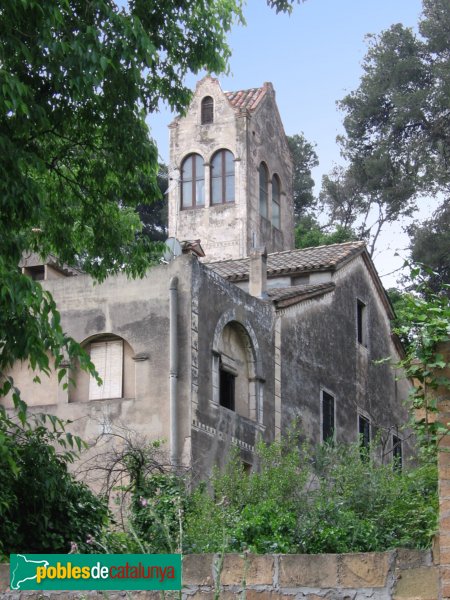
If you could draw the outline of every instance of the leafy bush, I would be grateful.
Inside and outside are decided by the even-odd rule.
[[[6,417],[0,420],[0,435],[10,451],[0,455],[0,555],[20,552],[27,553],[68,553],[72,543],[77,544],[80,550],[89,550],[86,541],[90,536],[99,536],[108,516],[106,504],[85,485],[77,481],[68,471],[68,464],[73,458],[73,451],[68,450],[58,455],[53,444],[59,442],[65,444],[67,439],[72,439],[69,433],[63,433],[61,421],[53,417],[49,418],[53,428],[48,429],[42,414],[40,425],[31,426],[28,421],[22,425],[15,424]]]
[[[192,491],[182,478],[166,474],[150,475],[133,496],[130,544],[138,541],[149,552],[171,552],[180,547],[185,553],[249,551],[257,553],[331,553],[381,551],[396,547],[425,548],[429,546],[436,526],[437,508],[437,473],[435,464],[425,464],[401,473],[392,464],[382,465],[370,460],[362,460],[360,445],[323,446],[315,449],[298,445],[295,435],[286,440],[267,445],[261,443],[257,449],[258,470],[245,476],[238,453],[234,453],[223,472],[215,470],[208,483],[202,483]]]

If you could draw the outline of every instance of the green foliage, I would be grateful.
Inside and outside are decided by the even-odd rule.
[[[99,535],[108,518],[108,510],[105,503],[99,499],[83,484],[77,481],[68,471],[67,466],[75,458],[74,447],[81,448],[82,444],[80,439],[65,433],[63,423],[55,417],[42,415],[35,418],[33,424],[17,425],[5,416],[0,421],[0,437],[2,441],[0,459],[0,556],[18,552],[35,553],[68,553],[72,543],[77,544],[80,550],[87,549],[86,542],[89,536]],[[63,452],[58,454],[55,448],[58,444],[63,447]]]
[[[372,253],[382,226],[406,216],[411,216],[421,195],[438,191],[448,196],[450,154],[448,141],[450,133],[450,119],[448,111],[448,91],[450,83],[450,72],[448,67],[450,10],[449,0],[424,0],[418,34],[400,24],[395,24],[377,36],[368,36],[369,48],[362,65],[364,72],[357,89],[345,97],[339,104],[345,114],[344,123],[346,134],[341,140],[344,157],[349,161],[349,167],[340,173],[334,172],[324,183],[323,195],[332,212],[337,207],[351,208],[352,218],[362,220],[360,236],[369,238]]]
[[[413,262],[427,265],[432,270],[427,275],[427,284],[431,290],[437,293],[443,289],[443,284],[450,285],[450,204],[447,203],[437,210],[430,219],[426,220],[420,224],[415,224],[407,229],[411,239],[411,258]],[[447,288],[447,295],[450,294],[449,288]]]
[[[328,232],[318,223],[314,217],[307,215],[300,218],[295,229],[295,248],[306,248],[345,242],[349,241],[353,241],[357,239],[356,235],[351,228],[346,228],[338,224],[333,231]]]
[[[318,158],[313,145],[305,139],[304,134],[302,133],[291,136],[287,136],[287,139],[293,162],[293,189],[294,215],[296,223],[303,217],[307,211],[315,207],[317,200],[313,194],[314,182],[310,171],[319,164]]]
[[[246,550],[257,553],[302,553],[380,551],[395,547],[428,548],[436,526],[438,506],[436,465],[429,463],[401,472],[391,464],[379,464],[374,460],[362,460],[360,445],[325,445],[314,450],[306,445],[299,445],[298,435],[292,435],[287,439],[269,444],[260,443],[256,449],[257,470],[245,475],[238,451],[233,453],[223,471],[215,470],[208,482],[203,482],[193,489],[184,477],[167,474],[149,475],[133,492],[131,523],[129,534],[109,533],[103,546],[110,548],[139,548],[143,551],[172,552],[179,548],[185,553],[222,552],[239,552]],[[371,454],[376,456],[376,448],[371,448]]]
[[[428,269],[424,271],[422,267],[418,266],[412,269],[411,278],[414,284],[414,292],[402,295],[400,319],[394,331],[406,342],[406,357],[399,364],[407,376],[415,382],[411,394],[412,408],[421,410],[423,415],[418,419],[413,415],[412,421],[423,449],[435,454],[440,437],[450,434],[447,426],[430,418],[430,414],[438,411],[436,393],[437,388],[450,390],[450,379],[445,376],[446,360],[440,352],[440,344],[450,341],[450,301],[448,291],[449,286],[443,285],[440,295],[429,289],[428,282],[430,273]]]

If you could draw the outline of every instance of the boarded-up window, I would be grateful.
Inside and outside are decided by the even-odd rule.
[[[330,394],[325,391],[322,391],[322,441],[324,442],[329,441],[327,442],[333,441],[334,437],[335,429],[335,404],[334,397]]]
[[[89,385],[89,399],[92,400],[110,398],[122,398],[123,376],[123,344],[122,340],[111,340],[102,342],[92,343],[90,347],[90,357],[102,381],[102,386],[98,385],[96,380],[91,375]]]

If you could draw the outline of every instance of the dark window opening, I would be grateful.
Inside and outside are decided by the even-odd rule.
[[[370,420],[361,415],[358,415],[358,426],[359,440],[362,457],[368,457],[368,453],[370,445]]]
[[[335,406],[334,397],[330,394],[322,390],[322,442],[328,442],[333,441],[334,437],[335,427]]]
[[[269,179],[268,170],[265,163],[261,162],[259,169],[259,210],[261,215],[266,218],[268,217],[268,181]]]
[[[357,339],[360,344],[366,345],[365,325],[366,315],[366,305],[361,301],[357,299]]]
[[[244,461],[242,461],[243,473],[248,476],[249,475],[251,474],[252,470],[252,465]]]
[[[28,276],[32,279],[36,281],[41,281],[45,279],[45,266],[43,265],[36,265],[38,266],[25,267],[24,270],[24,274]]]
[[[402,441],[397,435],[393,435],[392,441],[393,449],[393,461],[394,469],[400,471],[402,470],[403,457],[402,446]]]
[[[214,115],[214,102],[212,97],[208,96],[202,100],[201,107],[201,123],[206,124],[213,123]]]
[[[220,396],[219,401],[220,405],[230,410],[235,411],[235,375],[220,368]]]
[[[272,179],[272,225],[278,229],[281,229],[280,210],[280,202],[281,188],[280,181],[277,175],[274,175]]]

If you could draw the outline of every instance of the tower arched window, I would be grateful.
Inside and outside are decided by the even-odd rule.
[[[201,106],[201,124],[206,124],[213,123],[214,119],[214,102],[212,97],[207,96],[202,99]]]
[[[183,160],[181,167],[181,208],[186,208],[203,207],[205,203],[204,176],[204,160],[199,154],[191,154]]]
[[[215,153],[211,162],[211,204],[215,205],[234,202],[235,198],[235,186],[234,155],[228,150],[222,149]]]
[[[281,188],[280,181],[279,177],[275,174],[272,178],[272,225],[278,229],[280,229],[280,204]]]
[[[261,215],[266,218],[268,217],[268,179],[269,181],[268,169],[265,163],[261,162],[259,169],[259,210]]]

